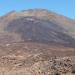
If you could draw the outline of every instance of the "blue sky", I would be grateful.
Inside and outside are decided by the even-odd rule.
[[[4,15],[4,14],[13,10],[20,11],[20,10],[24,10],[36,8],[41,8],[51,10],[58,13],[69,17],[75,19],[75,0],[0,0],[0,15]]]

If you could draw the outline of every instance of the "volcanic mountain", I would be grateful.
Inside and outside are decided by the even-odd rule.
[[[24,10],[19,12],[15,11],[12,11],[3,16],[0,17],[0,75],[74,75],[75,73],[75,20],[73,20],[69,18],[51,11],[44,9],[30,9],[28,10]]]
[[[13,11],[0,18],[0,36],[1,36],[0,38],[2,42],[19,42],[23,41],[21,42],[25,41],[23,42],[28,41],[36,42],[45,43],[49,43],[53,42],[63,44],[63,43],[66,44],[75,43],[75,21],[61,15],[59,15],[57,14],[44,9],[30,9],[30,10],[19,12]]]

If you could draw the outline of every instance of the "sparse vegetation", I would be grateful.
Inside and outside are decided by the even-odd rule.
[[[55,75],[62,75],[59,73],[55,73]]]

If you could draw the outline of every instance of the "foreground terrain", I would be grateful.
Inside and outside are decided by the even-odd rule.
[[[75,73],[75,48],[67,47],[65,47],[61,45],[57,46],[58,45],[53,46],[55,45],[48,45],[44,44],[32,43],[26,42],[28,43],[18,43],[8,44],[10,45],[6,44],[0,46],[0,75],[74,75]]]

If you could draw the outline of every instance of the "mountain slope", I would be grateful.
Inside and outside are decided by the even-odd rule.
[[[13,22],[8,23],[10,24],[8,25],[6,30],[10,32],[14,32],[20,34],[23,40],[25,41],[29,41],[42,42],[49,42],[47,43],[51,42],[66,43],[74,43],[75,41],[73,38],[65,33],[67,31],[65,29],[52,22],[47,20],[43,20],[33,17],[23,17],[18,19],[11,21]]]
[[[2,19],[0,21],[0,29],[1,27],[0,31],[1,30],[0,32],[5,35],[5,32],[9,37],[7,38],[12,37],[10,40],[13,42],[24,41],[29,41],[42,42],[40,43],[44,42],[48,43],[53,42],[60,43],[64,44],[63,43],[67,44],[65,43],[69,44],[70,43],[75,43],[75,38],[74,40],[75,34],[74,36],[75,32],[75,21],[72,20],[68,18],[61,15],[55,14],[57,13],[49,12],[48,10],[42,9],[33,9],[29,10],[20,12],[17,12],[13,11],[2,17]],[[18,37],[20,39],[15,39]],[[11,34],[12,32],[12,36]],[[6,40],[7,42],[7,39]]]

